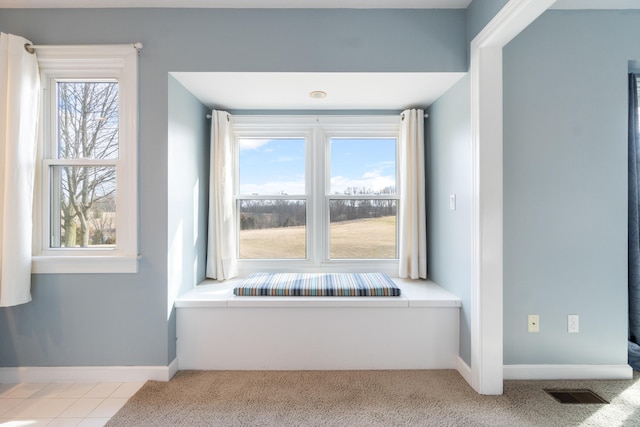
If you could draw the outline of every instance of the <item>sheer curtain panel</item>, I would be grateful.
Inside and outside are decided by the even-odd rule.
[[[400,135],[399,164],[404,166],[401,170],[400,182],[401,192],[399,231],[399,277],[415,279],[426,278],[427,272],[426,215],[425,200],[426,196],[425,183],[424,112],[420,109],[412,109],[403,111]]]
[[[235,206],[233,198],[234,157],[231,116],[225,111],[212,111],[211,137],[209,208],[208,239],[208,247],[206,277],[221,280],[225,280],[235,277],[237,273],[236,248],[237,244],[235,224]]]
[[[35,172],[38,105],[40,82],[36,55],[28,53],[24,47],[29,41],[21,37],[0,32],[0,85],[1,89],[0,108],[0,298],[0,307],[19,305],[31,301],[32,211]]]

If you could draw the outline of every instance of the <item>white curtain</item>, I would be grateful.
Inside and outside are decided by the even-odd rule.
[[[0,32],[0,209],[0,308],[31,302],[32,209],[35,173],[38,105],[40,87],[38,66],[36,56],[27,52],[23,46],[30,41],[20,37]]]
[[[223,281],[237,276],[235,213],[236,208],[233,199],[234,162],[232,132],[232,117],[225,111],[213,111],[212,115],[211,134],[209,210],[208,236],[207,277]]]
[[[403,111],[399,143],[400,147],[399,154],[401,201],[399,209],[399,277],[415,279],[427,277],[427,264],[425,186],[424,112],[418,108]]]

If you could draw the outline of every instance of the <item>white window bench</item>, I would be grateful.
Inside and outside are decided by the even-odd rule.
[[[460,299],[432,282],[394,279],[403,294],[398,297],[285,297],[261,296],[253,297],[233,295],[234,280],[224,282],[206,281],[180,297],[175,301],[177,328],[177,353],[180,369],[247,370],[274,370],[387,369],[455,369],[458,356]]]

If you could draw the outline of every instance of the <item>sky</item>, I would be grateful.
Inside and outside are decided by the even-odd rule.
[[[301,195],[305,193],[305,139],[262,139],[252,138],[239,140],[240,194],[278,195],[282,194]],[[343,194],[347,188],[366,188],[378,193],[387,186],[395,187],[396,144],[394,139],[352,139],[334,138],[331,142],[330,156],[331,184],[331,194]]]

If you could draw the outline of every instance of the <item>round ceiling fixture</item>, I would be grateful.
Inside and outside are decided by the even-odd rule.
[[[309,96],[314,99],[322,99],[326,97],[327,95],[327,93],[323,91],[313,91],[309,93]]]

